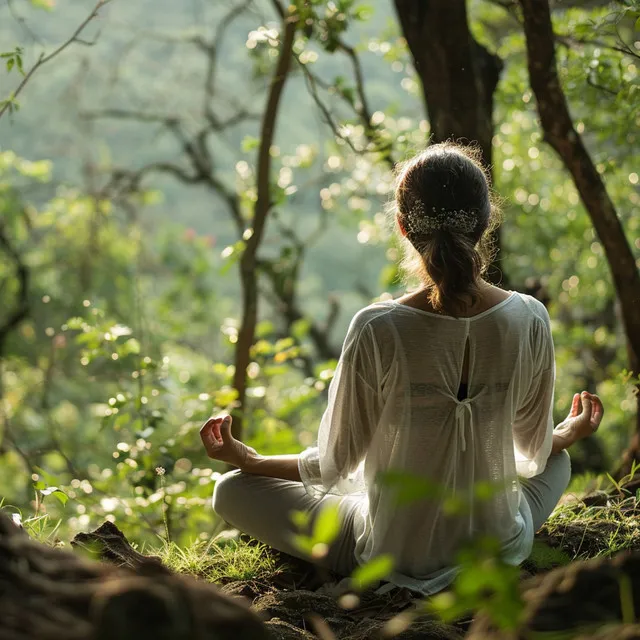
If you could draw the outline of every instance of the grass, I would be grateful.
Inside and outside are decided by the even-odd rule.
[[[586,504],[579,500],[566,503],[557,508],[545,524],[541,532],[543,538],[547,538],[551,545],[566,553],[569,560],[584,559],[596,557],[610,557],[624,550],[640,550],[640,492],[634,494],[624,488],[625,483],[633,479],[638,469],[634,467],[631,474],[619,482],[614,481],[610,476],[595,476],[580,479],[584,490],[615,490],[606,501],[602,496],[602,504]],[[570,489],[569,494],[581,494],[575,483]]]
[[[553,513],[537,536],[529,563],[536,572],[568,564],[572,561],[597,557],[610,557],[624,550],[640,550],[640,491],[634,494],[624,488],[624,484],[632,479],[638,469],[634,468],[628,477],[617,483],[606,475],[588,474],[574,478],[564,498],[564,502]],[[166,566],[175,572],[191,575],[210,582],[225,583],[236,581],[259,583],[269,582],[284,569],[265,545],[227,537],[222,534],[208,541],[196,541],[183,547],[165,539],[160,546],[143,551],[159,557]],[[30,537],[42,543],[52,546],[62,545],[57,535],[61,522],[54,522],[47,514],[37,513],[24,519],[20,511],[0,500],[0,509],[8,513],[17,524],[21,524]],[[599,492],[601,504],[586,504],[579,498],[594,491]]]
[[[604,556],[608,557],[625,550],[640,549],[640,527],[638,523],[638,514],[640,510],[634,497],[618,504],[614,503],[607,506],[568,505],[558,508],[542,528],[542,535],[547,536],[568,554],[571,560],[591,558]]]
[[[166,542],[159,548],[150,551],[159,557],[164,564],[173,571],[190,575],[212,582],[220,582],[240,581],[257,582],[266,580],[278,574],[282,569],[272,554],[267,551],[266,544],[250,544],[232,539],[217,538],[210,541],[197,541],[183,548],[172,542]]]
[[[17,526],[21,526],[30,537],[40,543],[56,547],[65,545],[58,537],[57,534],[63,520],[54,521],[47,513],[35,514],[25,518],[20,509],[12,505],[6,503],[0,499],[0,508]]]

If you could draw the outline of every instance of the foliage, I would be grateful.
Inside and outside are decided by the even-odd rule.
[[[22,112],[2,121],[3,144],[15,150],[0,151],[0,218],[12,246],[29,273],[28,318],[17,327],[0,356],[0,481],[3,495],[24,512],[37,511],[32,527],[40,537],[64,538],[103,519],[117,520],[130,537],[149,544],[167,538],[159,554],[179,570],[210,572],[224,547],[210,546],[211,532],[222,526],[208,507],[211,490],[223,468],[207,461],[198,443],[197,428],[210,414],[234,409],[232,352],[238,339],[240,304],[235,268],[247,239],[238,237],[219,193],[165,175],[144,181],[137,192],[123,197],[110,180],[154,163],[185,160],[181,143],[171,135],[172,117],[185,117],[187,134],[202,127],[204,59],[197,45],[224,14],[216,2],[194,21],[179,3],[155,2],[151,30],[128,33],[122,24],[138,24],[133,3],[114,3],[94,46],[73,48],[25,94]],[[410,56],[388,6],[345,1],[297,3],[307,25],[295,35],[295,77],[285,96],[277,143],[272,147],[274,223],[268,228],[260,265],[262,307],[248,375],[247,443],[265,453],[290,453],[312,444],[335,365],[333,354],[320,353],[315,331],[320,329],[335,354],[353,311],[374,299],[399,293],[398,249],[384,208],[393,191],[393,163],[423,146],[430,132]],[[565,416],[575,389],[597,390],[608,409],[599,437],[610,466],[629,438],[635,401],[626,363],[625,345],[604,253],[571,182],[541,138],[526,72],[524,42],[517,19],[492,3],[470,3],[475,37],[499,54],[506,64],[495,100],[494,172],[496,188],[505,198],[503,265],[512,288],[522,290],[541,283],[550,300],[557,365],[556,419]],[[640,260],[640,225],[637,162],[638,52],[632,36],[638,4],[621,3],[619,7],[576,7],[554,11],[563,84],[576,122],[605,179]],[[215,177],[238,198],[243,222],[248,222],[257,193],[253,155],[259,142],[257,119],[279,44],[278,19],[266,3],[257,2],[255,11],[239,14],[219,47],[224,72],[218,80],[220,118],[229,115],[238,101],[251,117],[215,135]],[[4,7],[0,38],[4,76],[14,81],[39,52],[26,34],[19,43]],[[455,611],[467,606],[493,580],[512,581],[486,554],[465,556],[471,573],[462,580]],[[15,256],[0,250],[0,325],[19,301],[20,284]],[[26,24],[46,23],[52,42],[64,42],[70,20],[80,24],[82,7],[68,6],[42,16],[21,7]],[[86,114],[107,104],[168,118],[170,122],[92,121]],[[321,553],[337,534],[333,516],[327,512],[299,542],[310,553]],[[560,511],[550,525],[590,523],[596,512]],[[363,587],[391,570],[384,558],[353,579]],[[262,561],[239,548],[236,569],[239,574],[257,571]],[[302,316],[292,320],[281,312],[283,292],[296,301]],[[500,608],[512,595],[497,589],[485,605]],[[85,60],[93,72],[80,87],[73,77]],[[359,61],[365,87],[359,85],[354,60]],[[617,537],[611,546],[624,547],[631,539]],[[409,497],[431,488],[412,486]],[[339,299],[337,317],[327,310]]]
[[[472,612],[485,612],[499,628],[507,630],[516,629],[524,607],[518,587],[521,572],[517,566],[508,565],[500,561],[500,544],[494,539],[476,540],[473,545],[461,552],[458,558],[459,571],[454,582],[452,590],[436,595],[426,603],[427,610],[437,614],[445,621],[454,621]]]

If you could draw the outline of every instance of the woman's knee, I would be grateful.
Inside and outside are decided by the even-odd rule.
[[[226,473],[217,479],[214,488],[212,503],[214,511],[226,521],[232,519],[233,508],[238,502],[236,489],[241,478],[241,474],[240,470],[235,470]]]
[[[555,456],[556,460],[553,462],[557,467],[557,473],[559,481],[562,485],[564,491],[568,487],[571,477],[571,460],[569,454],[566,450],[562,450]]]

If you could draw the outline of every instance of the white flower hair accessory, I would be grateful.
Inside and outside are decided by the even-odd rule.
[[[403,223],[408,234],[413,235],[420,235],[427,234],[433,231],[447,229],[455,230],[465,233],[470,233],[475,230],[478,221],[477,216],[477,212],[473,210],[453,210],[444,208],[438,209],[432,206],[432,212],[428,215],[425,214],[425,209],[424,204],[420,201],[416,201],[411,207],[403,218]]]

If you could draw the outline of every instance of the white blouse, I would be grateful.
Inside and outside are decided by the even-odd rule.
[[[300,454],[299,473],[309,494],[320,497],[329,493],[351,496],[355,505],[356,560],[361,564],[380,554],[389,553],[396,559],[392,583],[429,594],[446,587],[455,577],[455,555],[461,544],[479,535],[491,535],[502,542],[505,561],[518,565],[530,554],[534,535],[532,517],[516,476],[531,477],[541,473],[551,452],[553,424],[552,412],[555,375],[554,352],[548,313],[543,305],[531,296],[512,292],[508,298],[470,319],[440,316],[393,301],[375,303],[358,312],[351,323],[329,391],[328,405],[319,427],[318,445]],[[469,347],[468,393],[464,400],[458,398],[466,343]],[[414,499],[401,501],[402,486]]]

